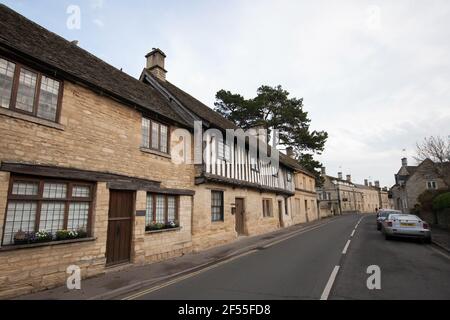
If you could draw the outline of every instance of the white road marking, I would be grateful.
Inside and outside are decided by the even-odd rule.
[[[356,229],[355,228],[352,232],[350,237],[353,237],[355,233]]]
[[[320,300],[327,300],[337,275],[339,270],[340,266],[335,266],[326,285],[322,294]]]
[[[199,274],[218,267],[219,266],[237,259],[249,254],[256,252],[258,250],[252,250],[250,251],[242,254],[231,258],[208,267],[192,273],[177,278],[170,281],[145,290],[139,292],[126,297],[121,300],[133,300],[137,298],[153,292],[163,288],[179,282],[197,275]]]
[[[347,251],[350,244],[351,240],[348,240],[342,252],[342,254],[346,254]]]
[[[244,256],[259,251],[254,249],[252,250],[231,258],[223,261],[200,270],[174,279],[166,283],[156,286],[150,288],[136,293],[126,297],[121,300],[132,300],[150,293],[192,277],[215,268],[219,266]],[[317,229],[326,225],[338,219],[333,219],[329,221],[309,228],[308,228],[293,232],[286,237],[262,247],[267,248],[301,234]]]

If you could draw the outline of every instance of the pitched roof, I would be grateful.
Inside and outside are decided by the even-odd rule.
[[[227,119],[200,101],[168,81],[162,81],[144,69],[143,72],[147,77],[150,77],[177,99],[181,103],[192,112],[199,117],[215,127],[222,129],[240,129],[233,122]],[[302,172],[310,176],[315,177],[313,174],[304,168],[295,160],[280,152],[279,154],[281,163],[291,168]]]
[[[204,104],[200,101],[176,86],[168,81],[163,81],[155,77],[152,77],[157,80],[160,85],[167,90],[181,102],[187,108],[198,116],[214,126],[223,129],[238,129],[238,127],[232,122],[221,115]]]
[[[90,86],[127,104],[147,110],[184,125],[188,125],[170,106],[166,100],[154,89],[110,65],[74,44],[31,21],[0,3],[0,47],[6,50],[33,60],[56,71],[56,74],[67,76],[86,85]]]

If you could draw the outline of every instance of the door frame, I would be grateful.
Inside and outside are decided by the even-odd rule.
[[[279,220],[280,228],[282,228],[284,227],[283,214],[283,200],[278,199],[277,201],[278,205],[278,210]]]
[[[109,189],[109,194],[108,217],[107,233],[106,242],[106,247],[105,256],[106,260],[105,265],[107,267],[113,267],[118,266],[123,264],[127,264],[132,262],[133,258],[132,254],[133,254],[132,246],[134,234],[135,217],[136,207],[136,196],[137,192],[136,190],[114,189]],[[108,256],[107,258],[109,240],[108,235],[110,219],[110,209],[111,191],[120,192],[128,192],[132,193],[132,203],[130,217],[129,222],[130,220],[130,240],[128,246],[129,257],[128,257],[127,261],[111,262],[108,263]]]
[[[239,236],[242,235],[246,235],[245,228],[245,215],[246,209],[245,198],[243,197],[235,197],[235,209],[236,207],[235,214],[235,229]],[[237,200],[242,200],[242,222],[241,220],[242,228],[242,233],[238,233],[240,232],[237,230],[237,218],[236,218],[238,213],[237,210],[237,204],[236,206]]]

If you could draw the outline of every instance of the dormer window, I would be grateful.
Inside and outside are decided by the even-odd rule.
[[[147,118],[142,118],[142,147],[153,150],[163,153],[168,154],[169,152],[169,127],[163,124]]]
[[[51,121],[56,122],[62,94],[62,83],[45,75],[30,69],[17,63],[12,62],[0,57],[0,107],[39,118]]]

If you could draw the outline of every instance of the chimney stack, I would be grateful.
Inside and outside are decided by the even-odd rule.
[[[326,167],[321,167],[321,173],[322,175],[326,175]]]
[[[346,180],[349,182],[351,182],[351,175],[349,174],[346,175]]]
[[[375,181],[375,186],[376,188],[380,188],[380,182],[379,181]]]
[[[145,56],[147,58],[146,69],[154,76],[160,80],[165,81],[166,79],[166,75],[167,71],[164,69],[166,56],[163,51],[158,48],[152,48],[154,49]]]
[[[408,164],[406,156],[405,158],[402,158],[401,161],[402,163],[402,167],[406,167]]]
[[[338,179],[342,180],[343,179],[343,175],[342,172],[338,172]]]
[[[372,182],[369,182],[369,186],[372,187],[373,186]]]
[[[294,154],[293,147],[287,147],[286,149],[286,153],[288,157],[293,158],[294,158]]]
[[[364,179],[364,185],[367,186],[368,186],[368,179]]]

